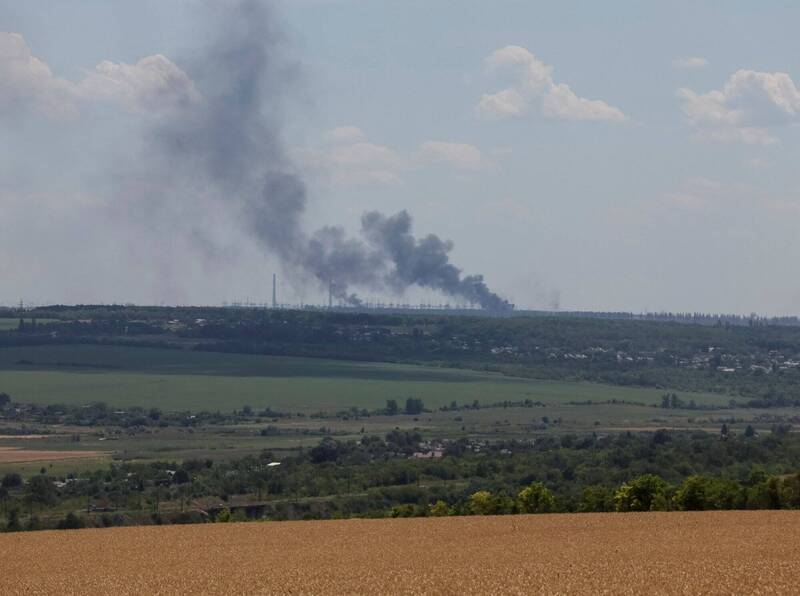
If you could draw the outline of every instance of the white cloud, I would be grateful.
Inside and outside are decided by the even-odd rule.
[[[432,140],[421,143],[414,151],[404,152],[370,141],[359,128],[352,126],[342,126],[329,131],[325,136],[327,142],[321,146],[297,151],[296,158],[334,186],[346,187],[394,185],[400,182],[403,174],[413,170],[441,166],[462,171],[476,171],[487,165],[487,161],[478,148],[468,144]]]
[[[672,62],[672,67],[675,69],[682,70],[699,69],[707,67],[709,63],[707,59],[702,57],[681,57],[679,58],[675,58]]]
[[[143,58],[135,64],[118,64],[108,61],[103,61],[79,84],[78,92],[81,97],[89,100],[119,102],[132,111],[142,111],[160,108],[165,105],[178,105],[200,101],[200,96],[193,83],[186,73],[161,54]]]
[[[701,94],[687,88],[679,89],[678,96],[682,103],[682,108],[689,122],[696,130],[698,139],[725,142],[740,142],[763,145],[775,144],[779,141],[769,129],[796,123],[800,114],[800,93],[788,74],[779,72],[769,73],[741,69],[732,74],[721,89]]]
[[[505,89],[493,94],[484,94],[481,98],[476,108],[479,115],[501,117],[517,116],[521,115],[526,107],[526,101],[518,91],[514,89]]]
[[[476,111],[480,116],[499,117],[521,116],[530,109],[538,109],[543,116],[550,119],[584,121],[602,121],[621,122],[627,120],[625,114],[617,108],[601,100],[591,100],[578,96],[567,84],[554,82],[553,67],[544,63],[524,47],[518,46],[508,46],[492,53],[485,61],[486,68],[491,71],[502,69],[510,69],[516,71],[516,81],[512,86],[490,94],[483,94],[476,107]]]
[[[81,104],[91,102],[107,102],[119,104],[131,111],[152,111],[168,106],[178,106],[187,102],[199,101],[200,96],[189,77],[178,67],[163,55],[149,56],[132,65],[103,61],[81,81],[75,82],[56,77],[46,63],[35,57],[22,36],[17,33],[0,33],[0,110],[12,112],[23,110],[34,110],[52,118],[74,118],[78,116]]]
[[[542,111],[545,116],[554,119],[596,121],[624,121],[626,118],[620,110],[600,100],[589,100],[578,96],[565,84],[555,84],[543,98]]]
[[[297,159],[318,176],[334,186],[341,187],[382,186],[397,184],[400,180],[400,173],[407,168],[406,160],[395,151],[386,146],[369,142],[357,127],[339,127],[328,132],[325,136],[329,142],[319,147],[299,149],[296,153]]]
[[[55,77],[47,65],[33,55],[21,35],[14,33],[0,33],[0,109],[11,109],[32,108],[42,112],[51,117],[73,117],[77,112],[74,102],[74,87],[69,81]]]

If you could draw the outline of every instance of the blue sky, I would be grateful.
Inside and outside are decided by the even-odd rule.
[[[800,21],[800,5],[794,2],[598,2],[284,0],[276,4],[285,37],[284,50],[298,66],[298,77],[282,118],[284,143],[309,187],[308,228],[338,224],[354,232],[364,209],[410,210],[418,234],[435,233],[454,242],[453,261],[467,273],[483,273],[491,287],[521,306],[603,310],[654,310],[794,314],[800,309],[800,283],[791,268],[800,253],[796,231],[800,205],[797,172],[800,70],[796,23]],[[21,35],[30,54],[49,67],[53,78],[42,83],[0,66],[6,92],[0,91],[0,124],[6,131],[0,144],[1,274],[0,300],[180,302],[209,303],[270,296],[268,273],[281,265],[231,225],[214,232],[233,257],[224,264],[204,262],[180,239],[139,242],[136,218],[109,219],[107,212],[107,153],[136,143],[143,110],[131,109],[131,100],[88,77],[103,60],[126,66],[159,53],[191,80],[195,49],[209,33],[201,18],[209,3],[194,1],[0,1],[1,29]],[[52,88],[45,103],[40,89],[67,80],[77,113],[53,115]],[[287,279],[281,286],[287,300],[316,300],[322,295],[318,287]],[[434,292],[411,289],[406,299],[439,300]],[[215,218],[200,218],[193,226],[217,226]],[[11,61],[8,43],[0,60]]]

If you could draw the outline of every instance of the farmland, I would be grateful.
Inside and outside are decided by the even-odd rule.
[[[603,514],[315,522],[296,522],[84,530],[0,536],[0,557],[4,562],[0,591],[5,594],[87,594],[374,593],[422,594],[559,593],[669,594],[794,593],[800,567],[800,516],[795,512],[700,512],[688,513]]]
[[[293,414],[284,418],[258,417],[230,419],[228,424],[181,426],[181,419],[146,430],[115,431],[113,422],[75,426],[48,422],[31,427],[47,435],[31,441],[12,436],[0,439],[0,446],[41,452],[110,451],[115,459],[151,461],[167,458],[179,461],[192,458],[234,459],[269,449],[285,452],[316,445],[324,435],[356,441],[363,432],[382,435],[396,428],[420,431],[426,438],[453,439],[466,436],[492,440],[527,439],[534,434],[551,433],[698,428],[715,432],[720,428],[712,410],[704,412],[657,408],[664,394],[663,389],[558,380],[522,378],[492,372],[427,365],[213,352],[187,349],[77,343],[0,348],[0,387],[18,403],[47,405],[66,404],[77,409],[96,402],[106,403],[109,409],[156,408],[165,412],[234,411],[248,408]],[[82,461],[56,456],[47,461],[51,473],[65,474],[94,465],[104,466],[104,460],[88,457]],[[411,397],[423,400],[425,415],[380,415],[388,400],[403,402]],[[699,407],[724,408],[727,396],[707,393],[681,393],[684,402],[692,401]],[[19,471],[26,475],[38,473],[42,458],[33,454],[28,463],[0,459],[0,472]],[[726,416],[752,421],[759,411],[726,409]],[[19,423],[5,421],[0,428],[27,432]],[[794,411],[775,408],[770,414],[791,416]],[[371,415],[340,415],[354,408]],[[536,407],[517,407],[524,401]],[[451,409],[453,401],[459,405],[458,412]],[[555,424],[542,424],[543,420],[559,421]],[[263,434],[266,423],[272,432]]]
[[[658,404],[664,391],[652,388],[615,387],[601,384],[512,378],[493,373],[388,363],[372,363],[306,358],[236,354],[216,354],[173,349],[136,348],[120,346],[57,345],[53,346],[6,348],[0,349],[0,385],[19,402],[50,404],[59,403],[80,404],[102,401],[114,407],[158,407],[164,410],[232,410],[248,405],[257,408],[269,407],[288,412],[336,411],[353,407],[375,409],[384,406],[387,399],[421,398],[428,407],[438,408],[456,401],[460,403],[532,400],[557,405],[572,401],[602,402],[612,400]],[[698,404],[723,404],[724,397],[710,394],[691,394]]]
[[[792,429],[800,420],[797,388],[800,336],[789,328],[696,326],[652,322],[584,321],[567,317],[503,319],[213,308],[52,307],[17,329],[0,330],[0,486],[1,528],[11,531],[58,528],[197,523],[230,516],[237,520],[283,520],[531,513],[531,504],[519,495],[529,488],[547,496],[538,512],[718,509],[800,509],[800,438]],[[643,501],[628,499],[630,481],[650,495]]]
[[[59,451],[29,450],[11,447],[0,447],[0,464],[13,464],[46,461],[57,461],[86,458],[103,458],[107,456],[107,453],[82,450],[80,451],[69,451],[65,450]]]
[[[26,324],[32,324],[33,319],[27,318],[0,318],[0,331],[18,330],[20,319]],[[54,319],[36,319],[37,324],[47,324],[55,322],[57,321]]]

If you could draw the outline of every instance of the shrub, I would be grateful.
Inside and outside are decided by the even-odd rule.
[[[66,517],[60,521],[58,525],[58,529],[64,530],[69,529],[81,529],[85,527],[85,523],[84,519],[78,516],[75,513],[71,512],[66,515]]]
[[[21,476],[17,473],[8,473],[3,476],[2,483],[1,483],[3,488],[17,488],[21,486],[23,482]]]
[[[453,510],[442,500],[438,500],[436,503],[429,505],[428,511],[428,515],[433,517],[437,517],[448,516],[453,514]]]
[[[520,511],[526,513],[547,513],[555,510],[555,499],[551,491],[546,488],[541,482],[533,482],[531,485],[524,489],[518,494],[517,502]]]
[[[469,513],[475,515],[489,515],[493,513],[493,501],[491,493],[488,491],[477,491],[470,496],[468,500],[467,507]]]
[[[401,504],[393,507],[390,511],[390,517],[395,518],[402,518],[413,517],[415,512],[414,506],[410,504]]]
[[[709,479],[697,475],[688,477],[679,488],[675,496],[675,503],[678,508],[683,511],[700,511],[708,508],[709,486]]]

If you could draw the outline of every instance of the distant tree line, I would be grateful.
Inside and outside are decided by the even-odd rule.
[[[367,435],[356,441],[325,437],[316,446],[278,459],[270,452],[229,461],[191,460],[180,462],[115,462],[104,470],[83,471],[57,478],[43,471],[28,478],[7,474],[0,486],[0,527],[8,530],[157,523],[190,523],[228,519],[323,519],[349,517],[510,514],[556,512],[800,508],[800,436],[787,432],[734,434],[723,428],[719,434],[672,432],[541,436],[534,441],[438,440],[423,437],[418,431],[394,430],[382,437]]]

